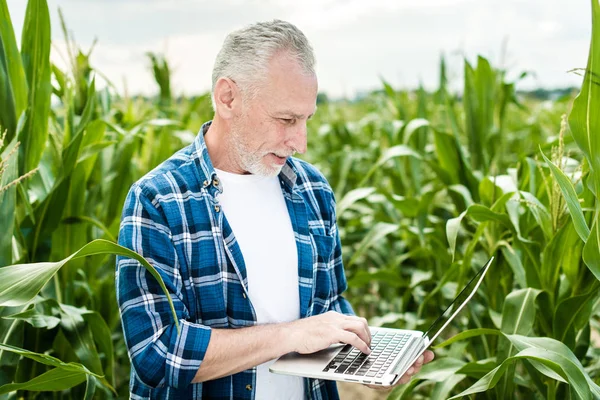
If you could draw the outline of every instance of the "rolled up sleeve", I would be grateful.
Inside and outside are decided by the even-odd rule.
[[[119,244],[134,251],[144,257],[159,273],[173,302],[180,328],[178,333],[167,297],[156,279],[136,260],[122,256],[117,257],[116,274],[117,298],[125,340],[132,366],[142,382],[150,387],[169,386],[179,389],[187,387],[192,381],[204,358],[211,334],[210,327],[188,321],[190,317],[183,293],[183,281],[179,271],[179,262],[166,219],[160,208],[152,202],[152,196],[146,193],[140,186],[134,185],[127,196],[122,216],[119,237]]]

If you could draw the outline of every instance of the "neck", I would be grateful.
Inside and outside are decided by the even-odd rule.
[[[231,128],[227,122],[215,114],[212,122],[204,138],[211,161],[214,167],[224,171],[239,174],[247,173],[241,167],[239,161],[234,154],[235,150],[231,143]]]

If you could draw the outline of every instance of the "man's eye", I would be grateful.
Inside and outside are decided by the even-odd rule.
[[[296,120],[295,119],[281,118],[280,120],[286,124],[291,125],[293,125],[294,124]]]

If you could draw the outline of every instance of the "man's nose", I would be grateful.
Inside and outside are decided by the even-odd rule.
[[[307,127],[305,122],[299,122],[296,126],[292,128],[291,132],[291,137],[287,140],[287,145],[293,148],[297,152],[301,154],[305,154],[307,147]]]

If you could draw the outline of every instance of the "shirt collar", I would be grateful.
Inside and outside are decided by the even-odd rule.
[[[213,185],[222,193],[222,186],[216,178],[216,172],[209,155],[204,137],[208,130],[212,121],[207,121],[202,126],[194,141],[195,149],[199,166],[201,181],[203,181],[203,186],[208,186]],[[287,160],[278,176],[284,185],[293,191],[297,178],[297,170],[291,156]]]

